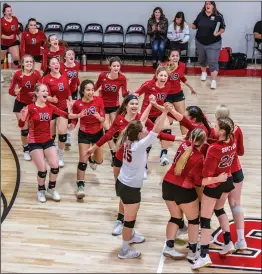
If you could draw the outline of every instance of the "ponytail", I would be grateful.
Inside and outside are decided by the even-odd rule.
[[[120,134],[117,140],[116,147],[116,151],[127,141],[128,137],[127,130],[127,126]]]

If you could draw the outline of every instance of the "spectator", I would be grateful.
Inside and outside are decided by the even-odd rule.
[[[185,50],[188,48],[189,34],[189,27],[185,21],[185,17],[183,12],[178,12],[175,17],[172,24],[169,25],[168,30],[167,36],[170,41],[170,48],[173,49],[178,49],[181,51]]]
[[[206,1],[204,6],[202,10],[198,15],[194,23],[189,26],[193,29],[197,29],[196,38],[196,46],[198,54],[198,59],[202,70],[201,79],[203,81],[205,81],[207,77],[206,68],[208,64],[209,66],[212,80],[211,85],[211,89],[216,89],[216,78],[218,73],[219,67],[218,61],[221,47],[222,43],[221,39],[221,35],[225,30],[225,24],[223,16],[217,9],[214,1]]]
[[[163,11],[160,7],[156,7],[153,11],[153,13],[151,17],[148,21],[147,30],[148,35],[150,35],[150,39],[152,47],[152,53],[153,67],[157,69],[158,63],[159,62],[163,62],[165,54],[166,45],[167,39],[168,21],[164,14],[163,15]],[[157,58],[158,55],[158,60]]]
[[[261,44],[262,40],[262,21],[258,21],[255,25],[253,30],[254,34],[255,42],[257,43],[256,48],[261,54],[262,52],[262,42]]]

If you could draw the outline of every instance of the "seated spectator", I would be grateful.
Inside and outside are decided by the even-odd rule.
[[[254,36],[256,43],[257,41],[257,45],[256,49],[261,53],[262,53],[262,42],[261,44],[262,40],[262,21],[258,21],[255,25],[254,28],[253,33],[254,31]]]
[[[185,21],[185,17],[183,12],[178,12],[175,17],[172,24],[169,25],[168,30],[167,36],[170,41],[170,49],[179,49],[180,51],[185,50],[188,48],[188,42],[190,37],[189,34],[189,27]]]
[[[151,17],[148,21],[147,30],[147,32],[150,37],[151,44],[152,46],[152,53],[153,67],[157,69],[158,63],[159,63],[164,61],[167,38],[168,23],[167,19],[163,13],[163,11],[160,7],[156,7],[153,11],[153,13]]]

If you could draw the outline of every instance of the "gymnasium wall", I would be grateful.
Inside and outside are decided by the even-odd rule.
[[[51,21],[56,21],[65,24],[69,22],[77,22],[83,25],[83,29],[87,23],[95,22],[100,23],[104,28],[107,24],[118,23],[123,25],[124,29],[130,24],[136,23],[144,25],[146,28],[148,17],[149,19],[155,6],[161,6],[170,23],[177,11],[184,11],[187,22],[192,23],[203,6],[204,2],[138,2],[47,2],[21,2],[9,1],[12,6],[14,15],[18,17],[19,21],[25,25],[27,21],[30,17],[34,17],[40,22],[44,24]],[[217,6],[219,10],[223,15],[227,26],[226,31],[223,35],[223,46],[231,46],[234,52],[246,52],[246,46],[245,33],[253,33],[253,28],[256,22],[261,20],[261,2],[217,2]],[[195,30],[190,30],[191,38],[189,48],[189,56],[195,56]],[[249,41],[248,57],[252,57],[252,51],[253,41]]]

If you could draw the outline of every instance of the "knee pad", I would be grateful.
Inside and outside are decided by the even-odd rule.
[[[217,210],[215,209],[214,208],[214,212],[217,217],[222,216],[220,215],[226,214],[224,210],[224,208],[222,208]]]
[[[19,65],[19,61],[15,60],[17,61],[13,61],[13,64],[17,66]]]
[[[236,214],[242,213],[242,207],[238,205],[234,206],[232,206],[231,209],[233,215]]]
[[[4,64],[4,60],[1,60],[1,64]]]
[[[62,142],[66,142],[67,136],[67,134],[59,134],[58,137],[59,141]]]
[[[29,130],[27,129],[23,129],[25,130],[21,130],[21,136],[26,137],[28,136],[29,132]]]
[[[148,155],[149,153],[152,148],[152,146],[150,146],[146,148],[146,151]]]
[[[200,217],[200,222],[201,228],[208,229],[210,229],[211,228],[210,223],[211,223],[211,219],[206,218],[202,217]]]
[[[46,179],[47,171],[41,172],[43,171],[38,171],[38,175],[39,177],[44,179],[45,177]]]
[[[124,226],[128,228],[134,228],[136,220],[132,220],[134,221],[124,221]]]
[[[85,171],[87,168],[87,163],[79,162],[78,165],[78,169],[82,171]]]
[[[165,129],[161,131],[164,133],[171,134],[172,132],[172,130],[170,129]]]
[[[52,174],[58,174],[59,172],[59,167],[57,168],[51,168],[50,171]]]
[[[169,221],[170,222],[176,224],[180,227],[182,227],[183,221],[182,217],[181,219],[180,219],[172,217],[171,217]]]
[[[199,219],[199,215],[197,218],[192,220],[188,220],[188,223],[194,225],[198,225],[200,223]]]

